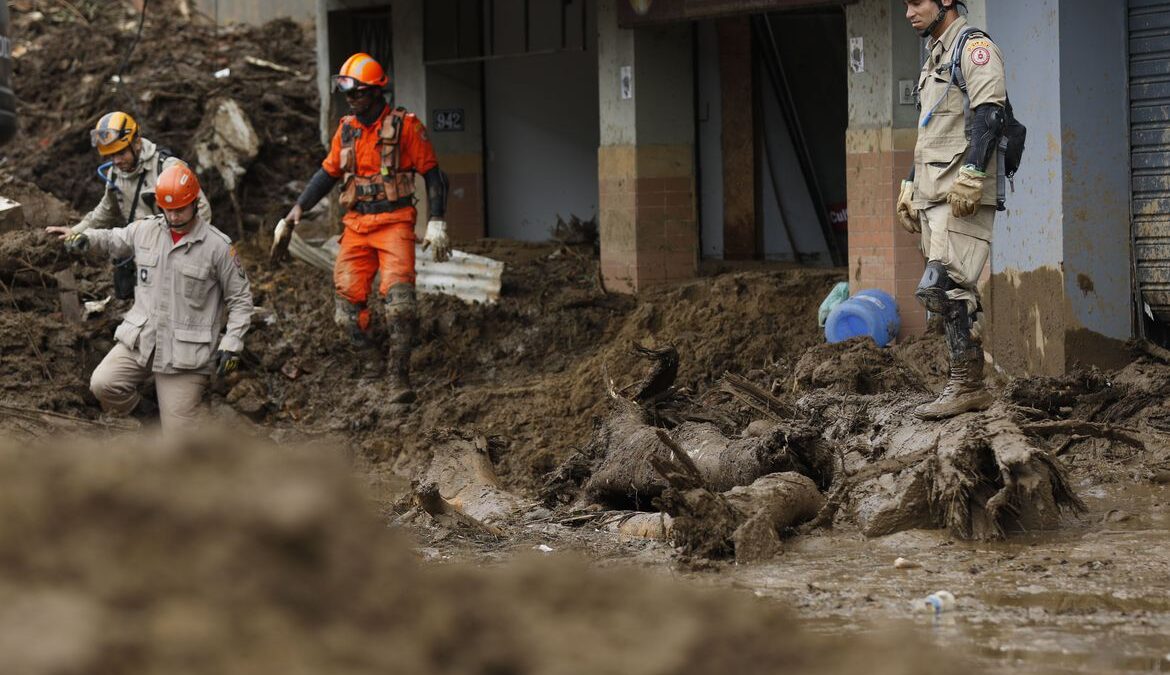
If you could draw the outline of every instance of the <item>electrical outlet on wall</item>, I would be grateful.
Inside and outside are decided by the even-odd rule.
[[[914,98],[915,90],[914,80],[899,80],[898,84],[899,90],[899,103],[902,105],[913,105],[915,102]]]

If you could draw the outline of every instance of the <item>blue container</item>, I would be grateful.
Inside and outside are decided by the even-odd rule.
[[[899,334],[900,320],[894,299],[886,292],[876,289],[866,289],[836,306],[830,314],[825,325],[825,335],[828,343],[835,343],[859,336],[870,336],[879,347],[884,347]]]

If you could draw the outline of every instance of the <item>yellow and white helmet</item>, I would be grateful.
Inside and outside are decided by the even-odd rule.
[[[119,111],[113,111],[102,116],[95,127],[91,132],[91,143],[103,157],[118,153],[130,145],[138,136],[138,127],[136,122],[129,114]]]

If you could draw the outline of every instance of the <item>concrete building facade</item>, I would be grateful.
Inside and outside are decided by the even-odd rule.
[[[561,3],[526,3],[521,0],[316,0],[322,100],[329,100],[328,76],[348,53],[362,47],[385,60],[395,79],[395,100],[424,117],[453,186],[449,220],[456,237],[548,238],[559,218],[597,219],[603,277],[610,290],[633,292],[695,276],[702,258],[792,260],[804,264],[845,265],[852,289],[883,288],[897,298],[905,337],[923,331],[927,316],[912,296],[924,266],[917,238],[900,230],[893,212],[898,188],[911,166],[918,112],[906,89],[916,82],[925,44],[906,23],[903,0],[571,0]],[[1170,300],[1170,219],[1170,153],[1162,151],[1170,132],[1170,92],[1159,89],[1157,74],[1170,72],[1158,38],[1170,28],[1170,0],[969,0],[969,21],[986,28],[1006,56],[1009,93],[1018,118],[1029,127],[1028,150],[1005,212],[998,214],[984,289],[990,328],[987,345],[997,367],[1007,373],[1060,373],[1077,363],[1111,364],[1124,341],[1146,330]],[[341,109],[334,100],[322,113],[323,141]]]

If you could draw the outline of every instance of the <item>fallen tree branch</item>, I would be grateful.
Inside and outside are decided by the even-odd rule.
[[[720,382],[720,389],[745,403],[759,412],[777,421],[790,420],[795,416],[795,409],[766,391],[755,385],[743,377],[732,373],[725,373]]]
[[[1020,425],[1020,429],[1026,433],[1044,437],[1060,434],[1078,435],[1120,441],[1142,450],[1146,449],[1145,443],[1135,435],[1138,431],[1112,425],[1076,420],[1064,420],[1060,421],[1039,422]]]

